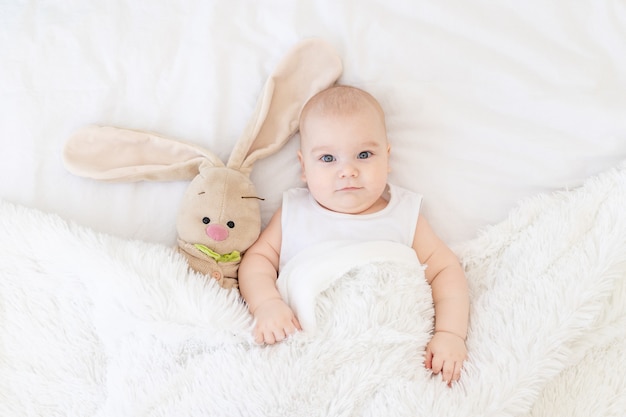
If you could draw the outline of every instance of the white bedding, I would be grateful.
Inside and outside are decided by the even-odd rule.
[[[532,199],[513,212],[507,220],[485,231],[462,251],[472,297],[467,345],[470,352],[460,381],[450,388],[424,368],[423,355],[433,324],[432,297],[422,269],[394,253],[384,251],[338,276],[327,268],[315,268],[329,284],[314,301],[316,332],[305,329],[280,344],[260,347],[252,342],[252,318],[235,294],[219,287],[215,281],[188,272],[184,259],[166,246],[106,236],[65,222],[57,216],[0,202],[0,277],[0,341],[0,415],[161,416],[333,416],[346,415],[379,416],[622,416],[626,406],[626,388],[620,371],[626,367],[626,219],[622,208],[626,199],[626,162],[620,169],[605,172],[575,191]]]
[[[317,324],[315,315],[318,296],[334,284],[352,269],[374,262],[393,262],[397,264],[407,265],[415,271],[413,279],[424,281],[423,268],[412,248],[399,243],[387,241],[365,241],[337,240],[317,244],[304,250],[293,257],[280,272],[276,285],[282,297],[295,313],[303,330],[310,334],[315,334],[317,330]]]
[[[626,2],[614,0],[496,2],[489,0],[292,1],[144,0],[84,1],[76,0],[0,1],[0,199],[58,215],[96,231],[157,244],[175,245],[175,215],[186,182],[106,184],[72,176],[63,167],[61,159],[63,145],[74,131],[90,123],[152,131],[207,147],[226,159],[249,118],[267,76],[290,47],[303,37],[323,37],[333,44],[344,62],[344,72],[339,82],[360,86],[376,96],[386,111],[392,150],[391,182],[424,195],[423,212],[438,233],[460,254],[484,228],[503,221],[520,200],[544,192],[575,189],[586,179],[617,165],[626,155]],[[621,372],[611,376],[608,390],[576,376],[575,366],[545,382],[532,415],[555,416],[554,398],[566,399],[568,415],[622,415],[597,405],[595,399],[620,398],[626,388]],[[257,163],[251,175],[261,196],[263,221],[267,223],[285,189],[300,185],[296,137],[279,153]],[[596,346],[580,358],[584,366],[625,356],[623,351]],[[71,388],[85,384],[97,391],[86,373],[70,384]],[[43,296],[56,290],[42,280],[38,289]],[[534,254],[510,254],[510,260]],[[624,291],[614,293],[615,300],[623,300]]]

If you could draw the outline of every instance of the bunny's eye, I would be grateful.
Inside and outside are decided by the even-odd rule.
[[[205,224],[209,224],[210,222],[210,218],[206,217],[205,216],[202,220],[203,223]]]
[[[232,221],[228,221],[227,224],[228,227],[231,228],[231,229],[235,227],[235,223]]]

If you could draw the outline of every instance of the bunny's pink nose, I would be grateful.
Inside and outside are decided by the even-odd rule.
[[[207,236],[216,241],[222,241],[226,239],[227,238],[229,234],[228,230],[224,227],[220,225],[216,224],[211,224],[213,225],[209,225],[206,229],[206,232]]]

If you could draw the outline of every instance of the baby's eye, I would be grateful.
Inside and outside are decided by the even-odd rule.
[[[327,154],[325,155],[323,155],[320,159],[322,162],[326,162],[327,163],[335,161],[335,157],[333,155]]]
[[[368,158],[373,154],[369,151],[363,151],[359,153],[357,158],[360,159],[366,159]]]

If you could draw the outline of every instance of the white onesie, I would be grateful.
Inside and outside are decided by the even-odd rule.
[[[282,206],[282,239],[279,271],[283,269],[289,260],[303,249],[322,242],[337,240],[361,242],[366,241],[392,241],[412,247],[415,229],[422,200],[421,195],[394,185],[388,185],[385,198],[389,201],[387,205],[383,210],[371,214],[357,215],[333,212],[324,208],[317,203],[306,188],[294,188],[284,192]]]

